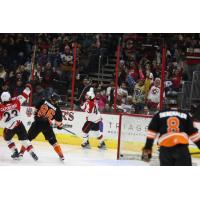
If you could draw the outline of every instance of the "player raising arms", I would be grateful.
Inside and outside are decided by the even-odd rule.
[[[91,131],[98,131],[98,135],[97,140],[98,138],[99,142],[98,148],[103,149],[107,148],[106,147],[104,140],[103,133],[103,124],[101,115],[98,109],[98,105],[95,99],[94,89],[93,88],[89,88],[91,89],[86,93],[86,101],[81,107],[82,110],[87,113],[86,116],[86,121],[82,128],[82,133],[83,141],[81,145],[84,148],[90,148],[89,139],[89,134],[87,134]]]
[[[170,108],[163,111],[158,112],[152,119],[149,125],[145,147],[143,148],[142,159],[145,161],[149,161],[151,157],[152,152],[152,148],[154,140],[159,133],[158,144],[160,147],[159,154],[160,166],[192,166],[191,156],[188,149],[189,139],[191,139],[200,149],[200,133],[198,133],[198,129],[194,127],[192,118],[189,113],[183,112],[179,110],[170,102]]]
[[[22,117],[20,116],[21,104],[26,101],[31,91],[30,87],[32,87],[28,84],[22,94],[17,97],[11,98],[11,96],[9,92],[3,92],[1,95],[1,99],[2,103],[0,105],[0,118],[4,123],[5,127],[3,136],[5,141],[7,142],[8,146],[12,153],[11,158],[15,159],[19,157],[19,154],[14,142],[13,142],[12,138],[13,138],[15,134],[17,135],[22,144],[27,150],[35,161],[39,159],[33,150],[33,147],[28,139],[28,135],[26,130],[22,121],[23,121]]]
[[[60,98],[56,93],[53,93],[50,98],[51,99],[45,100],[43,100],[36,106],[35,119],[30,128],[28,132],[28,137],[30,141],[31,141],[37,137],[40,132],[42,132],[45,137],[45,138],[53,147],[55,151],[58,155],[60,159],[60,160],[64,160],[64,156],[62,152],[61,148],[57,141],[55,134],[52,127],[53,121],[54,119],[58,129],[62,129],[63,124],[62,123],[62,113],[60,109],[57,104]],[[27,149],[23,146],[22,145],[20,152],[20,156],[24,156],[23,155],[26,150]]]

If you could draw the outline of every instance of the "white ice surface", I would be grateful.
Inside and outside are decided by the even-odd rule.
[[[150,165],[142,161],[136,160],[117,160],[116,157],[117,153],[116,150],[99,150],[98,148],[84,149],[78,146],[72,145],[67,145],[61,144],[62,149],[65,157],[65,161],[61,162],[51,146],[50,146],[48,142],[39,142],[33,141],[32,143],[39,158],[39,159],[36,163],[26,151],[24,157],[20,160],[14,160],[10,157],[11,153],[7,146],[6,142],[0,137],[0,166],[146,166]],[[193,158],[193,162],[196,165],[200,165],[200,159]],[[15,142],[19,150],[20,146],[19,141],[15,140]]]
[[[39,158],[39,159],[36,163],[27,152],[25,154],[22,160],[14,160],[10,157],[11,153],[7,146],[6,142],[0,137],[0,165],[3,166],[60,166],[135,166],[148,165],[142,161],[124,160],[116,160],[116,154],[117,156],[116,150],[100,150],[96,148],[86,149],[82,149],[81,147],[72,145],[61,145],[65,158],[65,162],[61,162],[51,146],[50,146],[48,142],[37,142],[33,141],[32,143]],[[20,144],[16,139],[15,141],[19,150]]]

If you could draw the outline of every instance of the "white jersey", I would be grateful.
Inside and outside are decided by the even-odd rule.
[[[153,86],[149,89],[151,90],[149,91],[147,99],[154,103],[159,103],[160,101],[160,88],[155,86]]]
[[[21,104],[26,101],[31,91],[30,90],[27,86],[26,88],[23,92],[22,95],[17,96],[19,97],[12,98],[9,102],[3,103],[0,104],[0,120],[2,120],[4,124],[4,127],[8,129],[13,129],[21,123],[22,121],[20,113],[21,108]]]
[[[87,113],[86,116],[86,120],[89,121],[96,123],[100,121],[101,121],[102,118],[100,113],[98,109],[98,105],[95,99],[93,100],[87,100],[81,107],[82,110]]]

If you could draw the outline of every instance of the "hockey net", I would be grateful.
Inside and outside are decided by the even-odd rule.
[[[151,120],[152,116],[142,115],[138,115],[122,114],[120,115],[119,124],[118,146],[117,151],[117,159],[124,160],[141,160],[142,150],[144,146],[146,141],[146,137],[148,126]],[[153,152],[151,160],[152,161],[148,164],[155,166],[159,165],[157,141],[154,141]],[[199,151],[193,143],[190,143],[190,151],[193,152],[199,152]],[[198,160],[193,160],[193,165],[199,165],[197,161]],[[196,124],[198,128],[200,125]],[[198,154],[194,156],[197,157],[198,156]]]
[[[121,116],[120,114],[119,127],[118,148],[117,155],[117,159],[132,159],[136,160],[141,158],[142,147],[143,148],[144,147],[146,139],[146,134],[149,122],[150,122],[151,118],[151,116],[141,115],[136,115],[122,114]],[[156,149],[154,146],[154,150]]]

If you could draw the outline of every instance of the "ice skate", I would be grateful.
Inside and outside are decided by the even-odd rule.
[[[89,142],[90,141],[86,141],[81,144],[82,148],[89,149],[91,148]]]
[[[33,152],[30,153],[32,157],[36,162],[38,160],[38,156]]]
[[[99,143],[98,148],[101,149],[106,149],[106,145],[104,141],[103,141]]]
[[[63,155],[61,156],[59,156],[60,161],[64,161],[65,159]]]
[[[19,158],[19,154],[17,149],[15,149],[13,155],[12,153],[11,158],[15,159],[13,160],[18,160]]]

